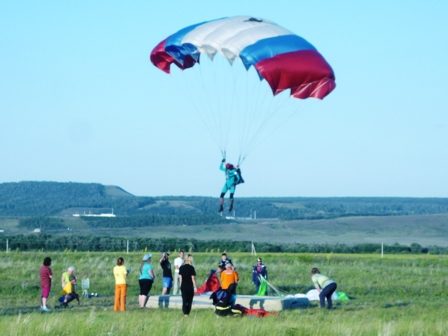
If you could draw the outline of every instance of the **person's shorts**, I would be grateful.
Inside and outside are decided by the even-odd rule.
[[[51,287],[52,286],[43,286],[42,289],[42,293],[41,297],[44,298],[48,298],[49,296],[50,291]]]
[[[140,290],[140,295],[148,296],[149,293],[151,289],[153,284],[153,280],[147,279],[141,279],[139,280]]]
[[[172,288],[172,278],[167,277],[163,277],[162,280],[162,287],[165,288]]]

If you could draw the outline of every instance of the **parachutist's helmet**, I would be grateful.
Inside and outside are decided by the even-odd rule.
[[[226,169],[229,170],[234,169],[234,166],[232,164],[228,163],[226,165]]]

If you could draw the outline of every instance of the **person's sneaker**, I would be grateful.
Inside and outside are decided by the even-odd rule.
[[[50,312],[50,309],[47,307],[41,307],[41,309],[39,310],[46,312]]]

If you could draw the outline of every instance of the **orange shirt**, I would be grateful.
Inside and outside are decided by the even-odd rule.
[[[232,284],[237,282],[238,280],[238,273],[235,271],[231,269],[226,269],[226,270],[221,272],[221,288],[225,290]]]

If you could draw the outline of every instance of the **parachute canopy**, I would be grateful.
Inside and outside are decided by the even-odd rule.
[[[198,23],[182,29],[165,39],[156,46],[151,53],[150,60],[157,67],[166,73],[170,73],[170,67],[173,63],[182,70],[190,68],[200,61],[200,54],[207,54],[212,60],[218,52],[232,64],[237,59],[241,60],[247,70],[254,66],[261,80],[267,80],[274,95],[289,89],[292,97],[303,99],[311,97],[322,99],[336,87],[334,73],[331,67],[313,45],[301,37],[269,20],[255,18],[250,16],[235,16]]]

